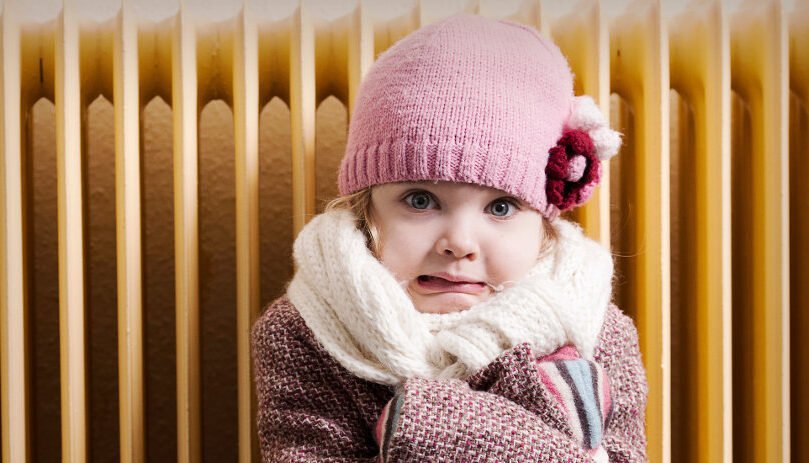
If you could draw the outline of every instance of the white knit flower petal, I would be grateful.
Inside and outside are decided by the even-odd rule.
[[[621,137],[620,133],[610,128],[608,123],[601,110],[592,98],[587,95],[574,97],[571,107],[571,113],[567,122],[567,128],[586,131],[593,141],[598,159],[602,161],[609,159],[617,153],[621,145]]]
[[[571,113],[567,123],[567,127],[582,130],[588,132],[599,127],[605,126],[607,123],[599,107],[590,96],[586,95],[574,97],[571,107]]]
[[[602,161],[607,160],[617,154],[622,143],[621,139],[621,135],[617,132],[605,126],[594,130],[589,133],[595,145],[597,157]]]

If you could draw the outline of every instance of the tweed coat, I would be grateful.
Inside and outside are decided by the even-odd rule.
[[[396,430],[387,438],[386,462],[581,462],[592,461],[587,451],[575,442],[564,415],[536,375],[537,356],[526,342],[506,351],[488,365],[465,380],[412,378],[400,385],[399,393],[404,397]],[[374,430],[381,411],[394,395],[394,388],[357,378],[335,361],[318,342],[295,308],[285,296],[270,305],[253,325],[251,336],[254,376],[258,401],[257,426],[263,462],[283,463],[326,462],[339,463],[379,462],[380,449],[374,438]],[[608,372],[613,409],[602,442],[611,462],[646,462],[646,443],[644,425],[647,386],[638,346],[637,331],[630,319],[612,304],[607,312],[593,359]]]

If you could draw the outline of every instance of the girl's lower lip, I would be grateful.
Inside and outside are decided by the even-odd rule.
[[[484,283],[464,282],[454,282],[438,277],[432,277],[426,278],[418,277],[415,282],[420,288],[430,293],[453,293],[480,294],[486,290],[486,286]]]

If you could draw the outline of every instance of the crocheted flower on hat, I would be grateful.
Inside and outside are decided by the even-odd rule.
[[[547,177],[546,190],[548,201],[556,206],[561,211],[566,211],[582,203],[587,200],[600,179],[600,163],[595,154],[595,149],[592,141],[586,132],[578,130],[568,130],[562,136],[555,147],[550,150],[546,173]]]
[[[555,146],[549,150],[549,157],[546,169],[546,195],[549,203],[554,205],[561,211],[566,211],[584,203],[591,195],[601,176],[601,162],[609,159],[617,153],[621,144],[620,134],[610,128],[599,108],[589,96],[574,97],[569,119],[568,119],[564,133]]]

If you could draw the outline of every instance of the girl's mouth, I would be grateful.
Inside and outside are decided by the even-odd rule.
[[[435,275],[419,275],[416,280],[418,286],[422,289],[429,293],[447,293],[451,292],[456,293],[475,294],[479,294],[487,290],[487,285],[482,282],[449,279]]]

